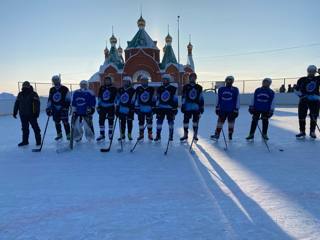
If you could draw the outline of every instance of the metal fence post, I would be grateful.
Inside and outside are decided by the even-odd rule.
[[[35,92],[37,92],[37,83],[35,81],[34,85],[35,87]]]
[[[245,80],[242,80],[243,86],[242,94],[243,93],[245,93]]]

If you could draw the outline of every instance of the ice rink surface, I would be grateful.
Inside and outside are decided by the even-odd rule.
[[[212,108],[208,107],[201,119],[199,133],[199,141],[194,147],[194,152],[190,153],[187,144],[179,144],[179,138],[182,134],[182,114],[178,114],[175,123],[175,138],[169,149],[168,156],[164,155],[168,131],[165,123],[161,144],[150,143],[146,140],[138,145],[134,153],[129,153],[133,143],[126,142],[123,153],[118,152],[120,145],[116,140],[110,153],[102,153],[98,150],[107,143],[100,145],[84,141],[75,145],[74,150],[57,154],[56,150],[66,146],[66,142],[54,143],[55,132],[54,125],[51,120],[42,153],[33,153],[34,139],[32,130],[28,147],[20,149],[16,146],[21,139],[20,122],[9,116],[0,118],[1,133],[0,144],[0,240],[33,240],[38,239],[59,240],[128,239],[132,240],[155,239],[254,239],[320,239],[320,140],[313,141],[308,138],[303,141],[296,140],[294,135],[298,132],[297,108],[278,108],[270,124],[269,136],[271,153],[268,152],[257,129],[255,143],[249,143],[244,139],[248,133],[251,118],[243,105],[235,129],[234,140],[228,143],[228,151],[224,150],[223,138],[216,143],[209,139],[214,130],[217,119]],[[46,117],[43,113],[40,118],[40,127],[44,128]],[[136,139],[138,125],[134,122],[134,136]],[[98,133],[97,117],[95,114],[95,129]],[[192,136],[190,131],[189,142]]]

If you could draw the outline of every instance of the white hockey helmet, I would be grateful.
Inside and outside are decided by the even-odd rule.
[[[269,87],[272,83],[272,79],[270,78],[264,78],[262,82],[262,85],[265,86]]]
[[[233,83],[234,81],[234,77],[231,75],[230,75],[226,77],[225,80],[226,83]]]
[[[162,80],[165,81],[171,82],[171,78],[172,79],[170,74],[166,74],[162,75]]]
[[[57,85],[61,83],[61,79],[60,75],[56,75],[52,76],[52,83],[55,85]]]
[[[317,72],[317,67],[314,65],[309,65],[307,69],[308,74],[316,74]]]
[[[124,76],[123,79],[124,83],[125,81],[131,83],[132,83],[132,78],[129,76]]]
[[[80,88],[83,89],[87,89],[88,87],[88,81],[84,80],[80,81]]]
[[[141,74],[143,75],[140,75],[140,80],[143,81],[147,81],[148,82],[149,81],[149,77],[145,74]]]

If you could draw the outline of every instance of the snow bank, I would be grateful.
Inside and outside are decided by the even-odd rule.
[[[7,115],[8,115],[12,114],[15,101],[15,99],[16,97],[12,98],[4,99],[0,99],[0,116]],[[46,107],[47,101],[48,98],[44,97],[40,97],[40,101],[41,105],[40,104],[41,111],[44,111]]]
[[[15,99],[15,96],[13,94],[4,92],[1,92],[0,95],[0,100],[6,100]]]

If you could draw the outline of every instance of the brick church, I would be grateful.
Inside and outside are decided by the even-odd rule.
[[[141,16],[137,21],[138,31],[135,35],[132,40],[127,42],[127,47],[124,51],[124,57],[123,54],[123,50],[120,45],[117,49],[117,38],[112,34],[110,40],[111,48],[106,47],[104,50],[105,59],[104,64],[100,66],[99,71],[92,76],[89,80],[90,88],[97,92],[100,86],[100,82],[103,77],[107,75],[112,75],[114,79],[114,86],[121,87],[122,76],[127,75],[132,77],[134,83],[139,83],[140,77],[143,74],[149,76],[152,84],[159,85],[161,80],[161,76],[166,73],[171,75],[174,82],[178,85],[180,90],[183,85],[186,81],[189,74],[195,71],[192,53],[193,45],[189,42],[187,47],[188,53],[188,60],[186,65],[180,64],[177,61],[172,45],[172,38],[168,32],[168,34],[165,39],[166,44],[163,50],[162,60],[160,62],[160,50],[157,46],[157,41],[154,41],[145,30],[146,22]]]

